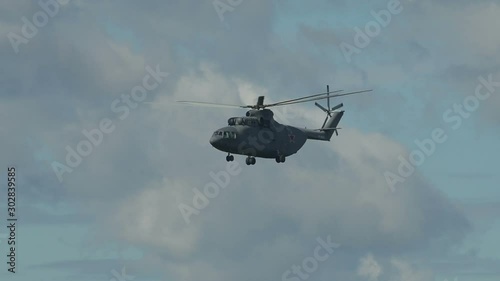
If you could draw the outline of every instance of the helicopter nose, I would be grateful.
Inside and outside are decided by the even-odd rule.
[[[209,140],[210,144],[214,147],[217,147],[217,143],[219,142],[219,137],[217,136],[213,136],[210,138],[210,142]]]

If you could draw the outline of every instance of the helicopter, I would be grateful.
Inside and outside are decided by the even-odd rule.
[[[345,96],[373,91],[367,90],[343,93],[343,90],[330,91],[328,84],[327,91],[322,93],[282,101],[268,104],[264,104],[264,96],[259,96],[255,105],[238,105],[191,101],[176,101],[188,105],[208,106],[249,109],[244,117],[232,117],[228,119],[228,125],[216,130],[212,135],[209,141],[214,148],[227,153],[226,162],[234,161],[234,154],[246,156],[246,165],[256,165],[256,158],[274,159],[278,163],[284,163],[287,157],[297,153],[303,146],[307,140],[329,141],[334,133],[338,136],[338,125],[344,113],[342,102],[330,109],[330,98]],[[326,113],[326,117],[320,129],[310,129],[281,124],[274,119],[274,113],[268,108],[322,100],[327,100],[327,108],[315,102],[316,106]]]

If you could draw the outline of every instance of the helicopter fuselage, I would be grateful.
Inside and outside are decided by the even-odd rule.
[[[261,110],[249,110],[245,117],[233,117],[228,120],[228,126],[218,129],[211,137],[210,142],[216,149],[233,154],[246,155],[250,157],[271,158],[282,159],[298,152],[302,147],[313,132],[308,132],[308,130],[281,124],[274,120],[272,111],[268,109]]]
[[[215,132],[209,142],[219,150],[230,153],[265,158],[275,158],[281,155],[285,157],[296,153],[305,143],[307,139],[307,135],[300,129],[292,126],[281,125],[276,122],[277,126],[264,127],[260,126],[238,125],[234,125],[221,128]]]

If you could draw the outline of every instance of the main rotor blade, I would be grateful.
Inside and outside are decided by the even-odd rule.
[[[196,106],[216,107],[233,108],[251,108],[251,106],[226,104],[213,103],[205,102],[187,101],[177,101],[178,103],[182,103],[187,105]]]
[[[337,127],[335,128],[326,128],[312,129],[314,131],[334,131],[342,129],[342,128]]]
[[[315,97],[313,98],[309,97],[308,99],[296,101],[288,102],[285,103],[285,102],[269,105],[265,105],[266,107],[277,106],[288,105],[301,103],[319,100],[328,98],[332,98],[342,96],[352,95],[355,94],[369,92],[373,90],[363,90],[361,91],[352,92],[346,93],[333,95],[320,97]]]
[[[374,90],[370,89],[368,90],[364,90],[352,92],[340,94],[338,94],[330,96],[331,97],[335,97],[344,96],[356,94],[361,93],[370,92]]]
[[[304,97],[287,100],[282,101],[270,104],[265,105],[265,107],[276,106],[286,103],[298,101],[311,98],[318,97],[323,95],[327,95],[329,94],[342,92],[344,90],[335,90],[337,91],[327,92],[321,93],[308,96]],[[331,95],[330,97],[332,97]],[[325,97],[326,99],[326,96]]]

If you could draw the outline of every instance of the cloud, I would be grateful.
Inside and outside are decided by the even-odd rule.
[[[398,259],[392,259],[390,264],[396,268],[398,272],[398,276],[393,279],[393,280],[410,281],[426,281],[433,280],[433,277],[431,273],[427,270],[418,270],[414,269],[411,265],[404,261],[402,261]]]
[[[322,167],[306,167],[301,164],[313,161],[305,152],[289,159],[289,166],[269,171],[269,165],[276,165],[262,160],[254,167],[243,166],[243,172],[231,180],[230,185],[221,191],[199,215],[193,216],[190,224],[186,226],[176,205],[180,202],[189,203],[193,197],[192,188],[202,188],[211,178],[203,177],[208,181],[189,181],[179,184],[180,179],[164,180],[153,189],[144,188],[120,203],[118,208],[112,208],[105,212],[112,214],[102,224],[107,225],[112,237],[120,237],[136,247],[149,249],[159,260],[170,268],[169,273],[180,272],[173,278],[182,278],[182,268],[191,268],[199,263],[224,280],[248,274],[264,278],[271,276],[279,277],[286,267],[302,259],[301,254],[317,236],[331,235],[332,239],[351,251],[360,255],[367,247],[386,259],[395,254],[414,253],[436,240],[443,241],[445,245],[452,245],[461,239],[468,229],[468,223],[461,213],[418,176],[396,193],[390,192],[382,175],[384,167],[393,164],[385,160],[401,151],[401,147],[380,135],[368,135],[352,130],[346,130],[333,146],[332,156],[338,159],[328,158],[333,163]],[[331,264],[350,261],[350,254],[341,252],[334,254]],[[196,280],[202,276],[202,272],[191,271],[188,280]],[[261,269],[259,274],[248,272],[248,264]],[[322,270],[334,276],[344,270]],[[320,151],[330,148],[307,143]],[[441,221],[449,221],[445,226]]]
[[[358,268],[357,273],[360,276],[368,279],[369,280],[378,280],[379,277],[383,271],[382,268],[377,262],[371,254],[367,254],[366,256],[360,259],[360,263]]]
[[[29,205],[24,211],[30,224],[42,218],[44,224],[76,222],[90,230],[84,247],[100,249],[116,243],[121,247],[138,249],[141,253],[131,275],[172,280],[232,280],[237,279],[278,280],[288,268],[303,261],[315,247],[316,238],[329,236],[342,246],[310,276],[310,280],[426,280],[443,266],[422,262],[433,258],[453,261],[458,255],[452,249],[460,248],[465,236],[475,230],[453,197],[441,192],[431,175],[419,170],[393,193],[387,185],[383,172],[397,168],[399,155],[408,155],[407,142],[442,118],[439,108],[450,100],[459,102],[473,91],[479,75],[497,73],[499,40],[490,35],[497,25],[498,5],[491,1],[414,1],[350,66],[344,62],[335,44],[351,35],[352,27],[369,21],[371,7],[384,7],[386,0],[371,5],[323,0],[310,5],[297,2],[244,1],[221,22],[210,1],[126,1],[120,4],[73,1],[15,56],[7,37],[0,38],[0,84],[0,143],[3,167],[14,164],[21,168],[22,199]],[[262,94],[269,102],[323,91],[325,83],[341,89],[375,88],[374,94],[336,100],[347,105],[340,135],[329,142],[307,142],[299,153],[288,158],[285,165],[278,165],[272,160],[257,159],[257,166],[245,167],[242,156],[235,156],[243,171],[187,225],[178,209],[179,203],[191,203],[194,188],[202,188],[212,180],[209,173],[225,170],[224,154],[212,149],[207,141],[214,130],[226,125],[227,118],[246,114],[242,111],[174,106],[175,99],[249,104]],[[81,141],[83,129],[95,128],[101,118],[115,118],[108,105],[142,81],[145,65],[159,65],[172,75],[147,98],[158,105],[139,105],[85,160],[61,185],[48,163],[65,159],[65,147]],[[325,116],[311,104],[275,109],[282,122],[310,128],[319,127]],[[13,2],[0,11],[0,31],[20,30],[21,18],[37,11],[37,3]],[[495,95],[481,110],[484,128],[494,131],[499,116],[494,106],[498,100]],[[83,279],[94,268],[104,275],[112,271],[94,263],[73,263],[69,268]],[[469,258],[459,265],[446,265],[448,272],[474,262]],[[53,269],[68,264],[55,263]]]

